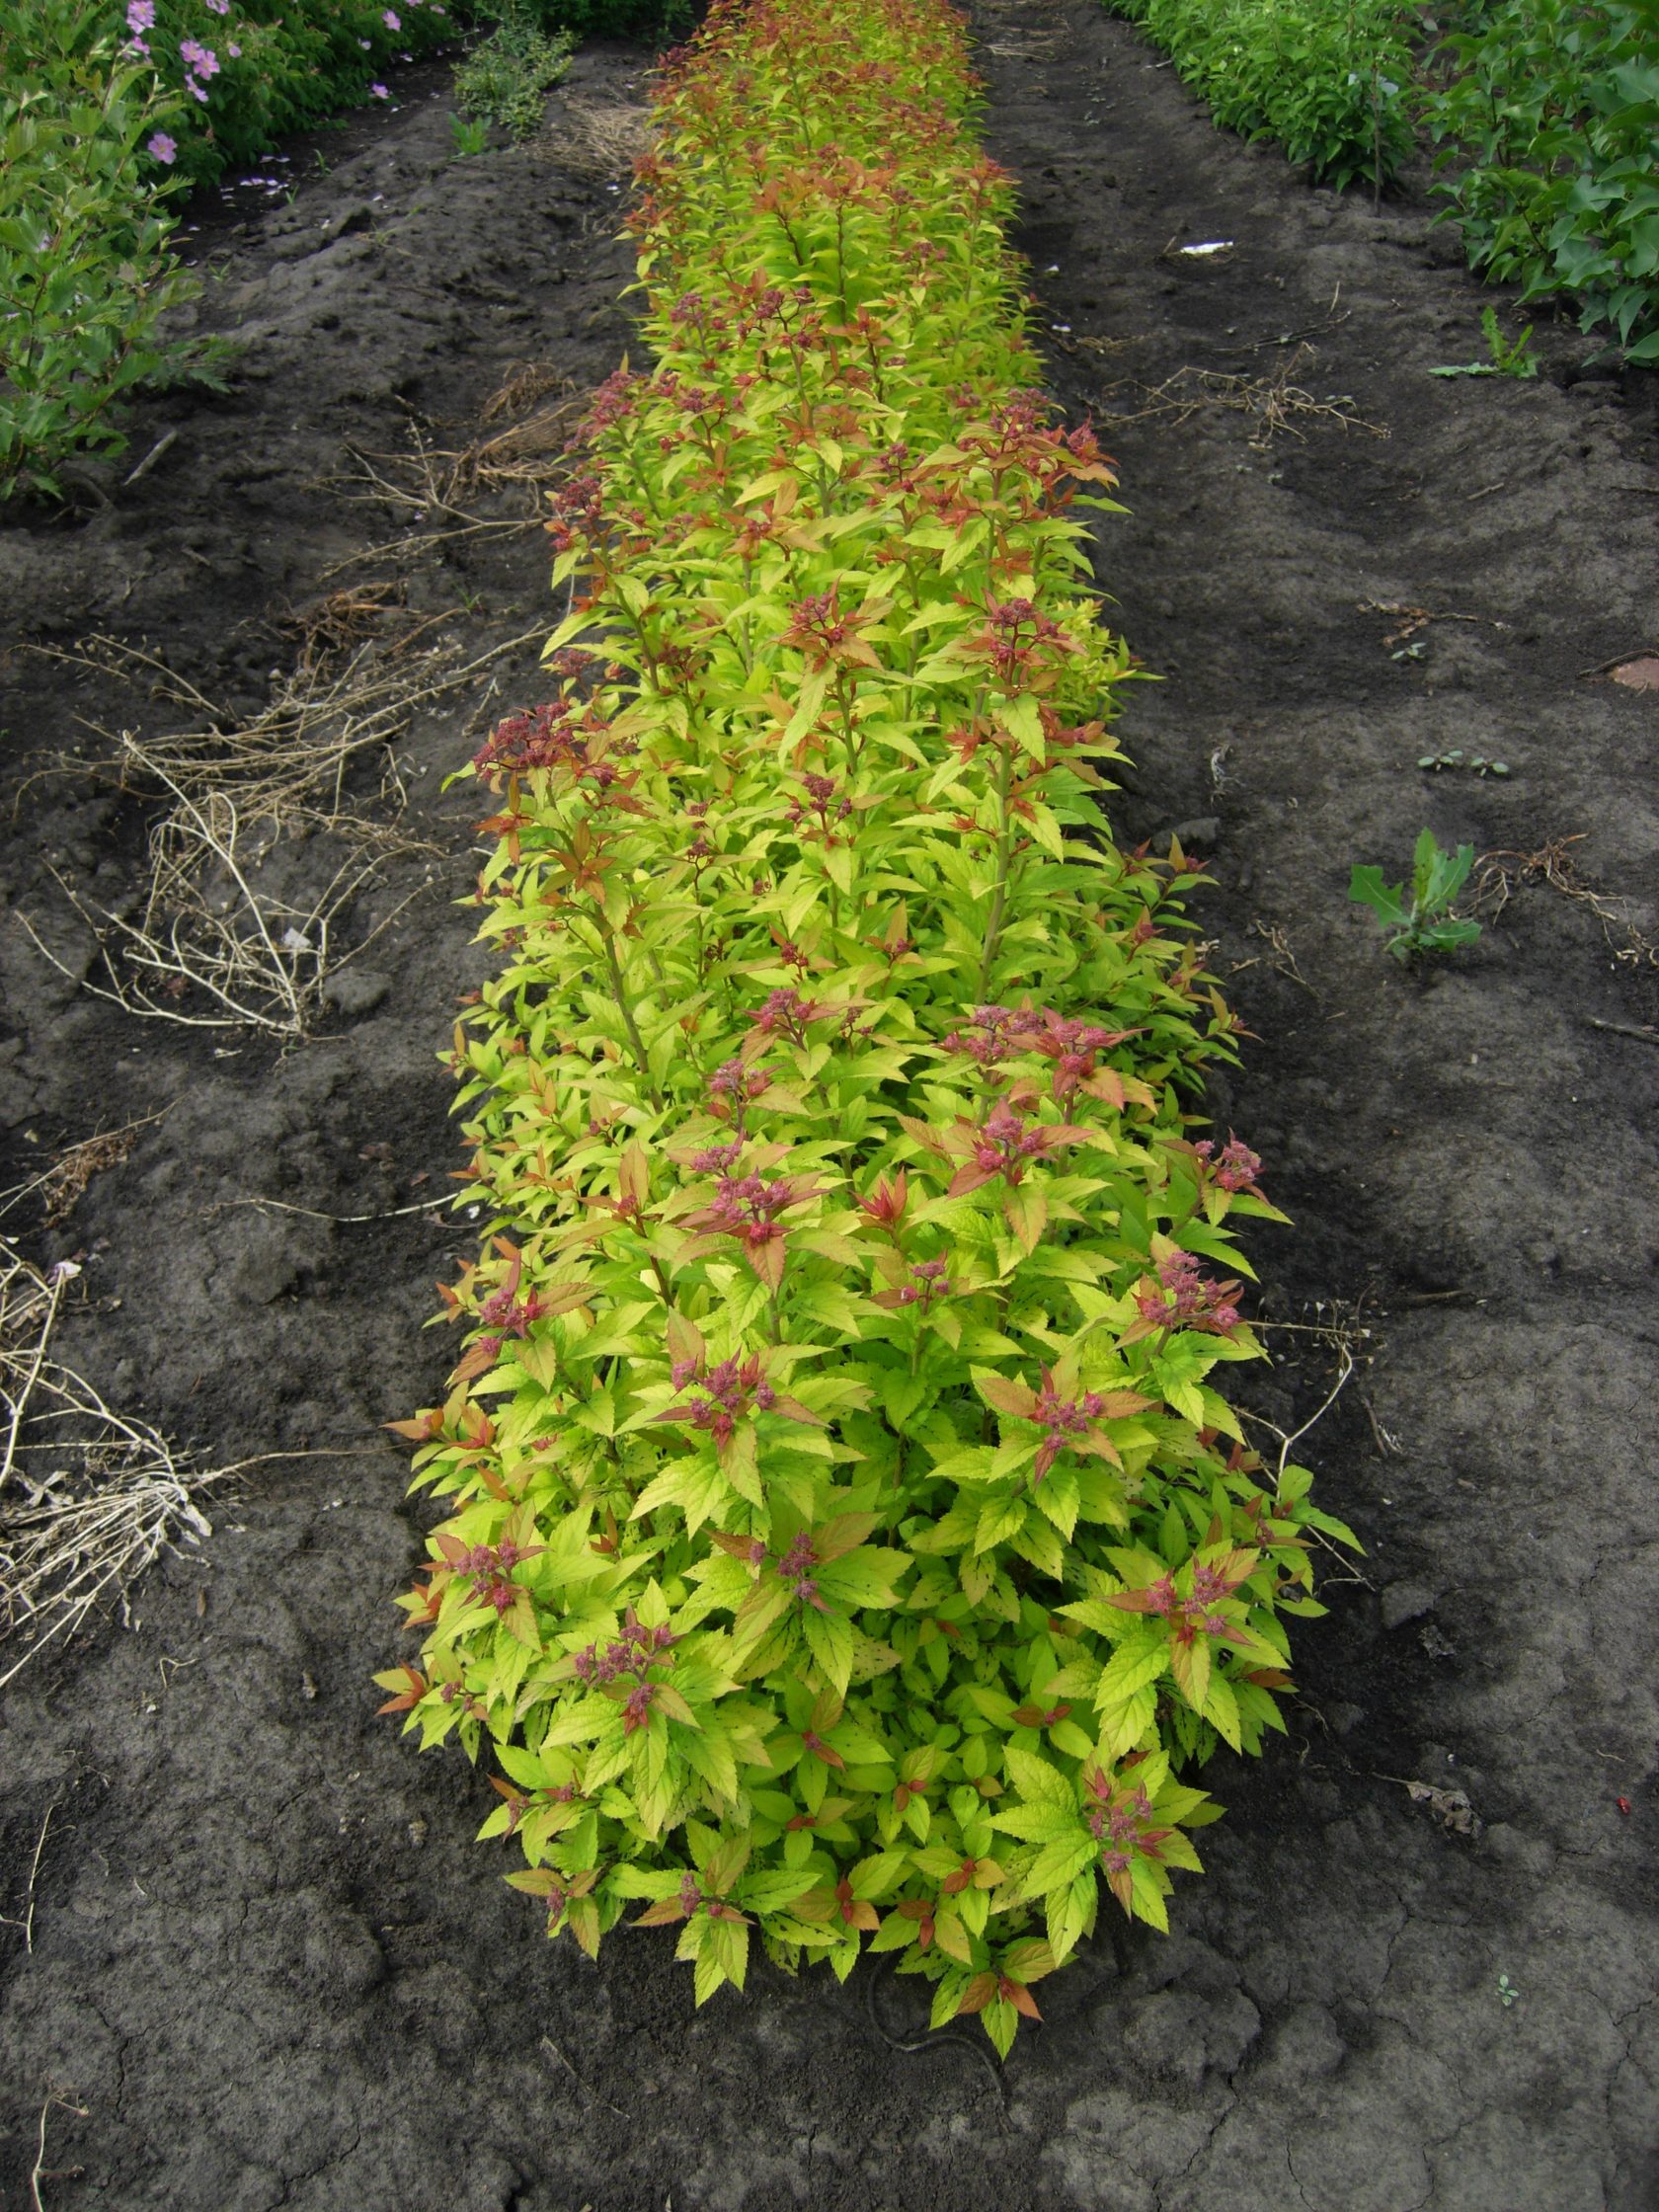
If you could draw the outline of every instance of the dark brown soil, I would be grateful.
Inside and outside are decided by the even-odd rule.
[[[1217,1111],[1260,1151],[1295,1224],[1255,1248],[1282,1365],[1239,1396],[1288,1431],[1314,1416],[1335,1376],[1334,1322],[1363,1364],[1300,1448],[1368,1552],[1301,1636],[1293,1735],[1259,1764],[1211,1771],[1228,1813],[1163,1938],[1116,1924],[1061,1978],[1004,2073],[955,2035],[920,2046],[917,1991],[880,1976],[754,1979],[700,2013],[661,1937],[616,1937],[597,1970],[539,1929],[473,1836],[484,1791],[457,1757],[420,1760],[371,1709],[420,1528],[380,1423],[433,1398],[445,1359],[423,1323],[467,1232],[412,1206],[456,1160],[438,1050],[482,956],[468,946],[473,802],[438,788],[484,721],[532,682],[529,649],[474,693],[417,713],[396,746],[420,849],[392,855],[347,933],[421,896],[364,953],[319,1040],[299,1047],[121,1016],[46,964],[15,917],[26,913],[73,970],[90,955],[50,871],[105,908],[131,890],[145,807],[81,773],[24,782],[32,767],[108,730],[175,727],[176,708],[20,649],[0,661],[13,812],[0,858],[0,1188],[25,1182],[70,1142],[167,1108],[55,1230],[23,1205],[3,1224],[36,1259],[83,1258],[64,1347],[90,1375],[211,1463],[289,1450],[212,1504],[212,1540],[161,1565],[115,1623],[18,1677],[0,1707],[0,2125],[4,2202],[119,2212],[739,2212],[1078,2207],[1078,2212],[1637,2212],[1659,2201],[1653,1467],[1659,999],[1655,697],[1581,673],[1655,643],[1655,379],[1579,372],[1592,343],[1549,324],[1537,382],[1435,380],[1431,366],[1479,357],[1480,290],[1420,203],[1341,200],[1215,132],[1156,54],[1085,0],[981,0],[989,148],[1017,174],[1055,389],[1105,423],[1132,514],[1101,520],[1099,571],[1156,683],[1133,687],[1120,835],[1181,838],[1217,859],[1200,917],[1255,1043]],[[594,383],[627,345],[613,191],[532,153],[451,162],[441,71],[412,71],[401,111],[320,138],[293,202],[207,224],[198,246],[224,271],[202,313],[254,336],[230,396],[147,401],[130,455],[65,517],[0,516],[8,644],[144,643],[211,696],[252,711],[344,559],[404,524],[327,488],[347,452],[406,449],[410,415],[460,446],[515,361]],[[1456,963],[1403,971],[1345,894],[1355,860],[1402,873],[1425,823],[1447,843],[1525,855],[1564,837],[1608,912],[1534,879]],[[382,637],[477,654],[545,618],[534,528],[360,562],[349,579],[403,583]],[[1287,382],[1388,434],[1303,410],[1267,436],[1259,392],[1306,343]],[[591,49],[565,95],[627,94],[645,55]],[[1510,764],[1504,780],[1415,764],[1455,747]],[[1257,380],[1253,413],[1197,384],[1197,368]],[[121,478],[171,429],[180,434],[135,486]]]

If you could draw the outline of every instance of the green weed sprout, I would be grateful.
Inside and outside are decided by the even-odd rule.
[[[1504,339],[1495,308],[1489,305],[1482,309],[1481,324],[1489,355],[1489,360],[1435,366],[1428,373],[1442,378],[1462,377],[1506,376],[1525,380],[1537,377],[1540,366],[1539,358],[1531,350],[1533,327],[1530,323],[1512,343]]]
[[[1356,865],[1352,870],[1349,897],[1373,909],[1383,929],[1390,931],[1385,948],[1403,961],[1433,953],[1450,953],[1474,942],[1480,934],[1480,924],[1454,916],[1452,907],[1473,864],[1473,845],[1465,843],[1450,854],[1441,847],[1432,830],[1425,828],[1415,844],[1410,902],[1406,904],[1405,885],[1384,886],[1380,866]]]

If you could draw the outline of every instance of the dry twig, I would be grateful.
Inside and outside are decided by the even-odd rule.
[[[51,2178],[78,2178],[85,2170],[78,2166],[62,2170],[49,2171],[44,2168],[46,2130],[48,2116],[54,2108],[85,2118],[91,2109],[74,2103],[68,2094],[54,2090],[46,2097],[40,2115],[36,2156],[30,2174],[31,2197],[35,2212],[45,2212],[40,2190],[40,2181]]]
[[[1631,919],[1625,900],[1607,896],[1584,881],[1577,868],[1577,857],[1572,848],[1588,836],[1586,831],[1551,838],[1533,852],[1499,849],[1483,855],[1474,879],[1472,908],[1497,922],[1517,888],[1540,883],[1595,913],[1614,958],[1623,964],[1659,966],[1659,947]]]
[[[1272,964],[1276,973],[1295,983],[1321,1004],[1318,993],[1302,974],[1283,925],[1266,923],[1260,916],[1252,920],[1251,931],[1269,945],[1274,957]]]
[[[1365,601],[1359,603],[1361,611],[1381,614],[1401,619],[1401,626],[1385,635],[1382,641],[1384,648],[1391,648],[1412,638],[1421,630],[1432,623],[1445,622],[1488,626],[1501,630],[1509,626],[1502,621],[1470,614],[1438,611],[1407,603]]]
[[[0,1216],[10,1210],[10,1205],[33,1189],[41,1189],[44,1225],[58,1227],[71,1217],[94,1177],[124,1163],[130,1155],[140,1132],[162,1118],[172,1108],[166,1106],[158,1112],[65,1147],[44,1173],[14,1193],[0,1195]]]
[[[0,1676],[2,1688],[58,1636],[73,1632],[99,1606],[121,1599],[139,1574],[179,1540],[194,1544],[212,1532],[195,1498],[234,1470],[189,1471],[150,1424],[116,1413],[86,1380],[50,1356],[49,1345],[66,1291],[81,1271],[70,1262],[41,1273],[0,1238],[0,1418],[6,1429],[0,1467],[0,1643],[21,1635],[23,1651]]]
[[[1303,440],[1304,423],[1329,422],[1383,439],[1389,432],[1358,416],[1354,400],[1347,394],[1316,395],[1291,380],[1313,356],[1313,349],[1302,344],[1268,375],[1255,377],[1186,366],[1154,388],[1137,382],[1111,386],[1101,397],[1101,422],[1113,426],[1156,419],[1176,429],[1207,408],[1246,414],[1257,426],[1248,441],[1255,450],[1266,450],[1281,432]],[[1145,403],[1137,407],[1114,406],[1115,393],[1137,393]]]
[[[339,935],[354,905],[372,887],[387,853],[434,851],[397,827],[406,797],[393,750],[417,708],[473,687],[503,656],[543,638],[538,628],[462,663],[454,647],[429,647],[410,659],[359,632],[392,605],[384,587],[334,594],[311,619],[294,672],[276,680],[271,706],[250,720],[240,721],[147,653],[100,636],[86,652],[58,657],[136,682],[195,710],[191,727],[140,740],[127,731],[113,739],[121,786],[161,798],[138,901],[130,913],[92,908],[61,875],[55,878],[71,908],[97,941],[102,981],[94,984],[50,948],[30,915],[18,915],[43,957],[77,984],[137,1016],[208,1028],[253,1027],[289,1038],[308,1033],[326,982],[395,919],[419,890],[342,953]],[[318,830],[349,846],[327,877],[301,890],[284,888],[273,857]],[[379,783],[365,795],[350,790],[354,763],[377,758]]]
[[[1279,1450],[1273,1472],[1275,1482],[1282,1480],[1295,1446],[1326,1417],[1361,1365],[1370,1364],[1372,1331],[1363,1321],[1364,1296],[1351,1307],[1339,1302],[1330,1304],[1330,1318],[1308,1323],[1260,1321],[1253,1324],[1257,1330],[1270,1333],[1280,1331],[1315,1337],[1336,1355],[1336,1373],[1315,1411],[1293,1431],[1243,1406],[1235,1407],[1243,1419],[1265,1430],[1278,1441]],[[1318,1530],[1308,1534],[1343,1569],[1339,1581],[1351,1581],[1368,1588],[1374,1587],[1345,1551],[1339,1551]],[[1317,1302],[1313,1311],[1324,1314],[1323,1302]]]
[[[0,1924],[23,1928],[26,1954],[33,1954],[33,1935],[36,1907],[36,1891],[40,1862],[52,1819],[59,1803],[55,1799],[46,1809],[32,1857],[25,1895],[25,1914],[20,1920],[0,1915]]]
[[[427,552],[438,546],[480,536],[523,534],[543,526],[547,492],[569,473],[568,445],[587,394],[562,376],[536,370],[536,364],[520,364],[483,412],[487,423],[514,409],[514,394],[529,388],[532,372],[550,375],[539,396],[558,388],[564,396],[528,419],[475,439],[459,451],[436,445],[418,423],[409,423],[410,449],[398,454],[351,450],[353,472],[327,481],[351,501],[377,505],[404,518],[403,534],[351,554],[323,573],[328,578],[373,559]],[[479,495],[506,495],[505,512],[484,512]]]

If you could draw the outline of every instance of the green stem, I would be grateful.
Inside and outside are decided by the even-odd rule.
[[[648,1054],[627,996],[625,980],[614,936],[600,911],[597,917],[611,984],[613,999],[622,1018],[637,1063],[646,1081],[653,1104],[661,1111],[664,1101],[650,1069]]]
[[[998,874],[988,922],[980,974],[979,997],[983,1002],[988,995],[990,977],[1005,913],[1010,865],[1011,840],[1008,808],[1008,793],[1011,774],[1012,741],[1005,737],[1000,751],[997,781],[997,796],[1000,819],[997,843]]]

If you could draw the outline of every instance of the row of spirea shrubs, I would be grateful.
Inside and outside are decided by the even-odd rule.
[[[631,1903],[678,1931],[699,1998],[745,1975],[751,1931],[785,1963],[824,1956],[844,1977],[863,1943],[937,1981],[934,2020],[975,2012],[1005,2050],[1031,1988],[1093,1928],[1102,1875],[1124,1910],[1162,1928],[1172,1869],[1198,1865],[1188,1833],[1218,1810],[1175,1771],[1280,1725],[1288,1613],[1312,1612],[1305,1472],[1265,1476],[1210,1374],[1258,1350],[1240,1316],[1231,1215],[1273,1216],[1246,1148],[1188,1136],[1205,1063],[1232,1057],[1232,1024],[1178,915],[1187,865],[1115,851],[1097,813],[1111,692],[1131,664],[1097,620],[1079,512],[1114,481],[1089,433],[1049,428],[1004,229],[1009,182],[971,142],[962,27],[936,0],[826,0],[811,9],[721,6],[664,81],[636,226],[655,370],[612,378],[592,416],[592,465],[564,494],[554,580],[581,592],[549,647],[558,695],[500,726],[475,762],[499,796],[480,895],[506,965],[456,1037],[487,1248],[446,1299],[472,1331],[445,1404],[407,1424],[423,1484],[453,1505],[407,1609],[424,1656],[379,1678],[425,1742],[489,1743],[503,1799],[484,1832],[514,1837],[527,1865],[510,1877],[591,1951]]]

